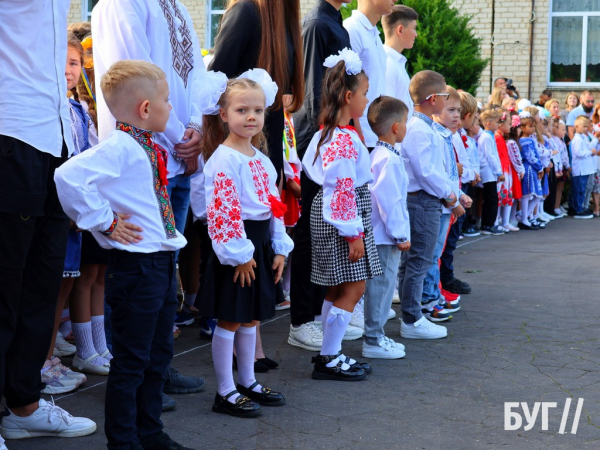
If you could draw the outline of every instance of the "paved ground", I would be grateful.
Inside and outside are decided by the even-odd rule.
[[[265,384],[286,393],[286,407],[266,409],[260,419],[237,419],[210,412],[216,386],[210,355],[210,346],[197,338],[197,327],[187,328],[176,344],[174,365],[187,375],[207,375],[207,390],[203,393],[177,397],[177,410],[163,414],[166,430],[179,442],[195,449],[496,449],[547,449],[600,448],[600,400],[598,336],[599,310],[597,305],[600,265],[600,221],[561,219],[544,231],[515,233],[508,236],[465,239],[457,251],[457,275],[472,285],[474,293],[464,296],[461,309],[448,324],[449,338],[434,342],[400,340],[398,320],[388,322],[386,331],[391,338],[402,341],[407,347],[406,359],[393,361],[372,361],[373,373],[365,383],[345,383],[310,380],[310,353],[287,345],[289,318],[284,312],[262,328],[267,354],[280,362],[280,368],[260,377]],[[8,443],[11,450],[86,449],[105,449],[103,427],[104,378],[91,376],[85,387],[74,393],[57,397],[57,404],[74,414],[86,416],[98,421],[98,431],[92,436],[76,439],[35,439]],[[504,402],[527,402],[532,409],[535,401],[557,402],[557,408],[548,410],[548,431],[542,431],[541,412],[531,430],[504,431]],[[573,399],[564,434],[558,434],[566,398]],[[585,399],[576,435],[571,433],[578,398]],[[345,344],[345,354],[360,355],[360,340]]]

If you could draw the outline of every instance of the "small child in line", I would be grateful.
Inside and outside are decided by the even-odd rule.
[[[265,148],[263,130],[266,109],[273,104],[278,88],[264,69],[251,69],[231,81],[221,72],[209,72],[203,76],[202,83],[206,88],[200,93],[203,117],[202,149],[206,164],[204,168],[208,230],[212,244],[199,294],[199,312],[204,317],[213,317],[219,319],[212,338],[212,355],[218,386],[212,411],[239,417],[255,417],[261,413],[261,406],[280,406],[285,404],[285,396],[264,386],[255,377],[255,353],[257,338],[257,324],[275,315],[275,304],[284,300],[280,282],[284,266],[284,261],[293,248],[293,242],[286,232],[283,221],[286,206],[281,202],[276,184],[276,170],[268,157],[260,150]],[[234,384],[232,364],[234,347],[237,355],[238,383]]]
[[[498,129],[495,133],[495,140],[501,165],[504,180],[498,183],[497,187],[498,195],[498,204],[499,208],[497,225],[500,230],[506,232],[514,232],[519,231],[519,227],[515,227],[510,224],[510,216],[513,204],[513,182],[512,169],[507,147],[506,138],[510,132],[511,126],[511,116],[507,110],[504,110],[499,120],[499,125]]]
[[[557,177],[556,192],[554,207],[554,212],[558,218],[566,216],[567,211],[561,206],[564,187],[565,183],[569,178],[569,174],[571,170],[569,154],[565,140],[567,132],[565,123],[561,118],[553,128],[553,137],[559,150],[560,158],[563,170],[561,177]]]
[[[521,199],[523,195],[521,181],[525,174],[525,170],[521,155],[521,149],[519,143],[519,139],[522,133],[521,126],[521,120],[517,111],[510,111],[510,120],[511,124],[509,133],[506,137],[506,144],[511,166],[512,181],[513,203],[511,211],[509,223],[518,229],[518,223],[516,220],[516,216]]]
[[[90,230],[103,248],[112,248],[106,278],[106,300],[111,309],[113,359],[106,389],[105,410],[105,429],[109,448],[131,448],[148,447],[185,449],[164,433],[161,419],[162,393],[167,368],[173,357],[173,341],[172,326],[177,306],[175,252],[186,244],[185,238],[177,232],[166,186],[166,151],[153,141],[153,132],[164,132],[170,114],[169,89],[164,72],[156,66],[144,61],[128,60],[115,63],[101,79],[101,87],[109,109],[117,121],[117,129],[102,143],[63,164],[56,172],[55,179],[60,200],[65,211],[80,228]]]
[[[371,194],[373,231],[376,246],[383,274],[367,281],[365,295],[365,334],[362,347],[362,356],[368,358],[397,359],[405,357],[404,346],[385,336],[384,328],[392,302],[397,276],[401,252],[410,250],[410,223],[406,202],[408,179],[401,154],[398,149],[405,136],[408,107],[400,100],[387,96],[381,96],[372,102],[368,112],[368,120],[372,130],[378,135],[378,141],[370,155],[373,181],[369,188]]]
[[[532,215],[535,209],[543,197],[543,192],[541,182],[543,175],[543,166],[539,158],[536,142],[535,131],[535,120],[529,112],[524,111],[520,113],[520,118],[522,133],[519,139],[519,145],[521,149],[521,155],[524,168],[524,175],[522,179],[521,213],[518,226],[522,230],[539,230],[540,226],[538,222],[532,219]]]
[[[478,209],[477,205],[481,203],[482,197],[481,169],[479,157],[478,142],[478,138],[481,134],[481,130],[479,112],[478,108],[471,124],[465,124],[462,135],[465,137],[465,145],[472,167],[477,168],[478,172],[478,181],[467,188],[467,194],[472,198],[474,205],[465,212],[467,216],[464,222],[463,229],[463,235],[469,237],[475,237],[480,235],[481,233],[477,226],[479,220]]]
[[[570,208],[573,216],[577,219],[588,219],[594,216],[588,209],[584,202],[588,180],[589,176],[595,173],[595,166],[593,158],[597,153],[598,138],[594,137],[590,140],[587,135],[588,129],[591,122],[587,116],[582,115],[575,119],[575,134],[571,142],[572,166]]]

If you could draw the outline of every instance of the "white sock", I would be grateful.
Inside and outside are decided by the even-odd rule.
[[[72,327],[75,340],[75,344],[77,348],[76,354],[80,359],[85,360],[97,352],[94,345],[94,342],[91,322],[79,323],[72,322]],[[99,356],[90,361],[92,365],[102,365],[107,364],[108,360]]]
[[[327,323],[326,325],[326,320],[322,320],[327,318],[330,310],[333,305],[333,302],[331,302],[325,299],[323,302],[321,314],[322,328],[322,329],[324,333]]]
[[[517,201],[515,200],[512,207],[511,208],[510,221],[516,221],[517,207]]]
[[[531,216],[533,217],[533,214],[540,201],[540,197],[536,197],[530,200],[529,208],[528,217]]]
[[[235,334],[234,343],[237,357],[238,375],[238,383],[247,388],[256,382],[254,370],[256,339],[256,327],[244,327],[240,326]],[[258,385],[252,389],[256,392],[261,392],[262,386]]]
[[[91,316],[91,321],[93,340],[94,346],[97,352],[101,355],[108,350],[106,342],[106,338],[104,324],[104,314],[99,316]],[[109,351],[104,358],[110,361],[113,358]]]
[[[322,349],[320,353],[322,355],[337,355],[341,350],[341,343],[353,314],[335,306],[331,306],[324,322],[325,322]]]
[[[561,212],[560,208],[556,209],[554,209],[554,213],[558,215],[561,215],[562,214],[562,210]]]
[[[528,215],[530,200],[531,200],[530,195],[527,195],[522,197],[521,202],[521,221],[524,225],[531,226],[531,223],[529,222]]]
[[[194,306],[197,294],[198,293],[190,294],[192,293],[183,292],[183,301],[186,306],[190,307]]]
[[[503,207],[502,208],[502,226],[506,228],[510,225],[510,217],[512,206],[505,206]]]
[[[59,330],[64,337],[67,337],[72,331],[69,308],[63,310],[61,314],[61,322],[59,326]],[[62,319],[65,319],[68,318],[68,320],[62,321]]]
[[[218,385],[218,391],[219,395],[224,396],[228,394],[236,389],[233,378],[233,370],[232,366],[233,356],[234,339],[235,333],[221,328],[217,325],[214,330],[212,342],[212,354],[216,377]],[[238,395],[233,395],[228,398],[228,401],[235,404]]]

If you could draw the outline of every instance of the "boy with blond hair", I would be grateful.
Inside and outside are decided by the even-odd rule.
[[[60,200],[66,213],[79,227],[90,231],[103,248],[112,249],[106,275],[105,299],[112,309],[112,354],[111,369],[107,383],[105,409],[105,428],[109,449],[185,449],[163,432],[160,418],[162,406],[162,391],[168,366],[173,356],[173,339],[172,326],[177,306],[176,299],[175,252],[186,244],[185,238],[177,231],[167,190],[166,151],[153,141],[153,133],[164,132],[170,114],[169,89],[164,73],[159,67],[144,61],[127,60],[114,63],[102,78],[100,85],[110,111],[117,121],[116,128],[101,144],[68,161],[56,172],[55,179]]]

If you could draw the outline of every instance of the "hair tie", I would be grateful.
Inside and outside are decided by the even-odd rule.
[[[511,128],[516,128],[520,126],[521,124],[520,116],[518,115],[513,115],[511,121]]]
[[[272,79],[268,72],[265,70],[260,68],[256,68],[247,71],[236,78],[239,79],[249,79],[255,82],[260,85],[264,93],[265,97],[265,107],[268,108],[274,104],[278,90],[278,86]]]
[[[323,64],[323,66],[328,68],[332,68],[336,65],[341,61],[344,61],[346,73],[349,75],[355,75],[359,74],[362,70],[362,61],[357,53],[348,48],[343,48],[345,49],[340,50],[337,55],[331,55],[326,58]]]
[[[200,78],[195,82],[194,91],[198,92],[197,98],[201,115],[217,115],[220,110],[220,106],[218,103],[223,93],[226,91],[228,79],[226,75],[221,72],[210,71],[202,74]]]
[[[504,112],[501,117],[500,120],[500,122],[505,122],[507,117],[507,114],[508,113]]]

